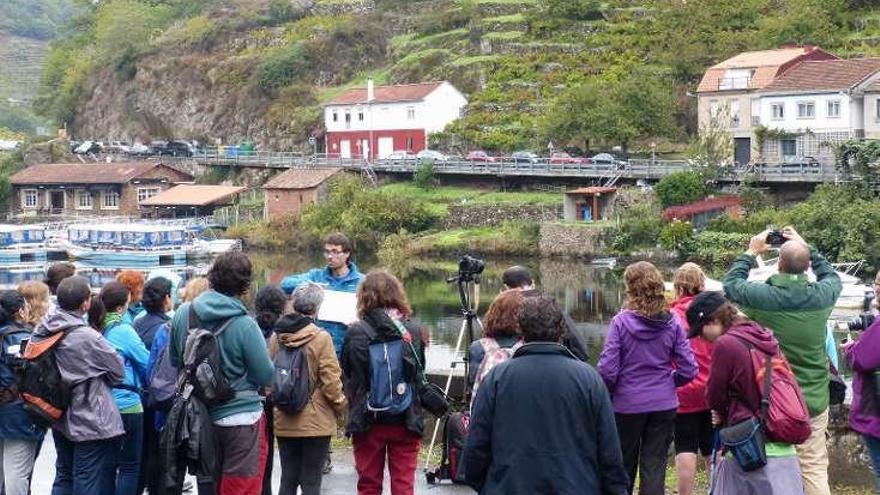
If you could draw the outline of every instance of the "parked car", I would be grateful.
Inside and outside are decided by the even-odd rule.
[[[430,160],[436,162],[445,162],[449,160],[448,156],[438,151],[426,149],[417,153],[416,158],[421,161],[426,161]]]
[[[102,147],[99,142],[93,141],[85,141],[77,147],[74,151],[74,153],[79,154],[99,153],[102,151]]]
[[[576,164],[585,164],[590,163],[590,159],[572,157],[569,153],[565,152],[553,152],[550,157],[549,162],[551,164],[557,165]]]
[[[480,150],[476,150],[468,153],[465,159],[466,161],[477,162],[495,162],[498,160],[494,157],[490,156],[484,151]]]
[[[122,141],[110,141],[105,148],[108,153],[125,154],[130,152],[131,145],[129,143]]]
[[[513,161],[518,164],[521,163],[530,164],[534,164],[540,162],[540,157],[536,153],[528,151],[517,151],[512,154]]]
[[[417,156],[407,151],[402,150],[398,150],[393,152],[385,157],[384,160],[399,161],[403,160],[407,161],[412,160],[416,160]]]
[[[628,162],[617,159],[609,153],[599,153],[590,158],[591,163],[600,168],[609,168],[619,170],[626,168]]]
[[[193,149],[189,143],[182,141],[155,141],[151,144],[152,152],[155,154],[162,156],[174,156],[191,157],[193,154]]]
[[[132,156],[146,156],[150,155],[152,151],[150,147],[141,143],[135,143],[128,147],[127,155]]]

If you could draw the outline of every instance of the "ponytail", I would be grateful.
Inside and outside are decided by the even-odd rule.
[[[92,295],[90,305],[88,312],[88,322],[91,327],[100,333],[103,333],[103,325],[107,312],[100,296],[98,295]]]

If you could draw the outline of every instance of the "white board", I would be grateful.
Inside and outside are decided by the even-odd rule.
[[[357,302],[355,293],[328,290],[324,290],[324,301],[319,309],[318,318],[320,320],[338,322],[342,323],[346,325],[358,320],[356,308]]]

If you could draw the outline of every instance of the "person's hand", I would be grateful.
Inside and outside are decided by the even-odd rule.
[[[788,240],[793,240],[798,241],[804,244],[807,244],[794,228],[793,226],[789,225],[782,229],[783,236]]]
[[[841,342],[840,346],[839,346],[841,350],[845,352],[851,347],[855,344],[855,340],[849,339],[845,339],[845,340]]]
[[[714,427],[718,427],[722,422],[721,418],[719,413],[712,409],[711,414],[711,418],[712,424]]]
[[[751,238],[747,252],[749,254],[756,257],[764,253],[769,250],[770,246],[767,242],[767,236],[771,230],[767,229]]]

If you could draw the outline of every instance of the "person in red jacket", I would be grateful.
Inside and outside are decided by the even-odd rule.
[[[698,367],[698,374],[693,381],[677,389],[679,404],[676,417],[674,442],[676,454],[675,460],[678,479],[678,494],[683,495],[694,495],[698,453],[702,455],[707,462],[712,450],[714,433],[709,405],[706,399],[706,391],[712,354],[712,343],[698,335],[689,338],[689,343],[693,351]],[[687,335],[690,331],[686,316],[686,312],[694,298],[704,290],[706,277],[702,269],[694,263],[685,263],[674,274],[673,282],[676,298],[670,307],[671,312],[677,317]]]

